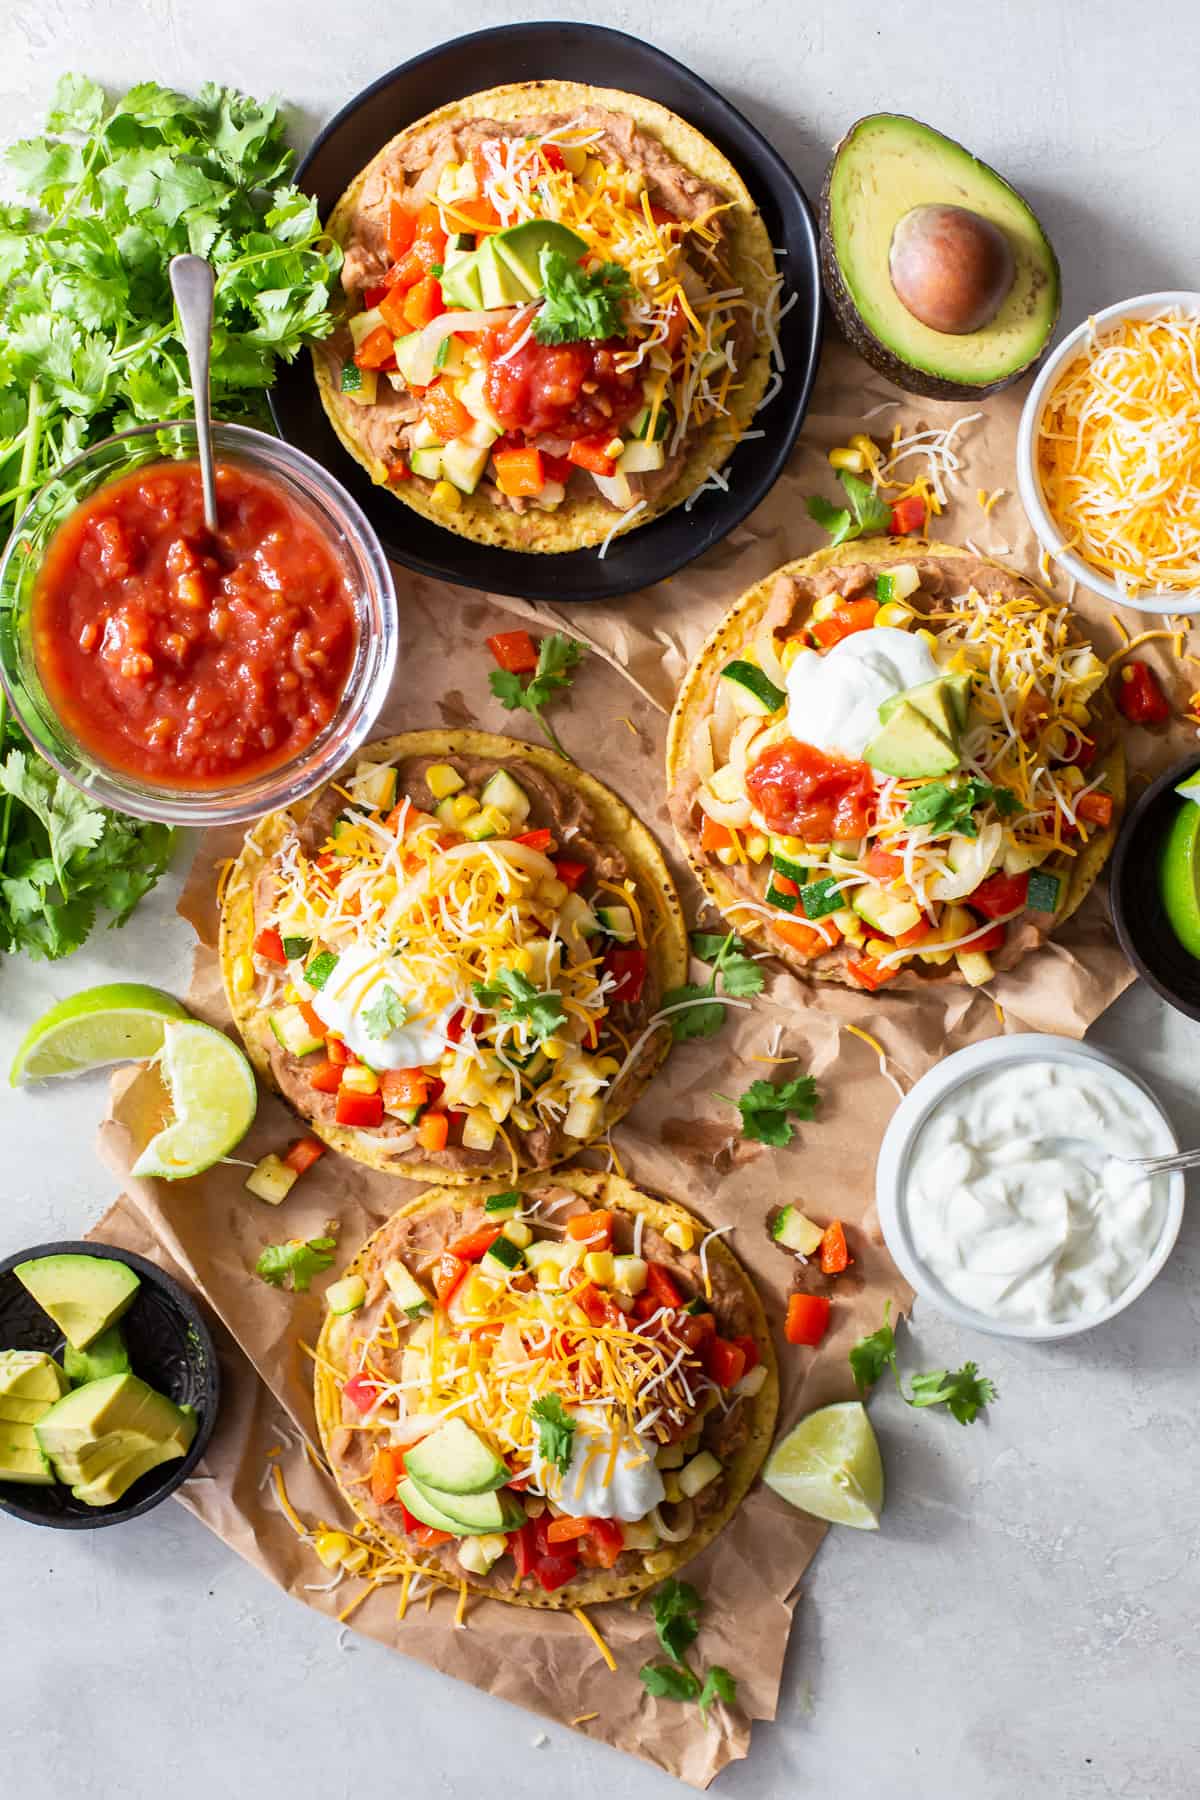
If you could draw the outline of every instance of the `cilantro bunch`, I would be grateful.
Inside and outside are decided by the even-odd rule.
[[[974,809],[992,804],[1000,818],[1011,817],[1020,811],[1020,802],[1010,789],[996,786],[975,777],[958,784],[935,782],[921,787],[907,806],[901,822],[906,826],[928,825],[932,837],[956,834],[971,838],[978,838],[978,823],[974,817]]]
[[[857,1388],[864,1395],[881,1377],[886,1369],[891,1368],[899,1395],[910,1407],[923,1408],[944,1404],[956,1420],[965,1426],[972,1423],[982,1409],[995,1400],[996,1390],[992,1380],[979,1374],[976,1363],[968,1361],[957,1371],[937,1370],[912,1375],[910,1392],[905,1391],[899,1370],[895,1335],[889,1320],[890,1302],[885,1305],[884,1322],[877,1331],[859,1340],[850,1350],[849,1359]]]
[[[741,1115],[743,1137],[783,1148],[791,1142],[795,1130],[791,1117],[810,1122],[815,1117],[819,1099],[815,1078],[810,1075],[800,1075],[780,1084],[761,1078],[756,1080],[737,1098],[721,1094],[714,1096],[737,1106]]]
[[[711,1665],[702,1680],[684,1659],[699,1633],[702,1599],[691,1584],[670,1578],[652,1595],[651,1606],[657,1635],[662,1648],[672,1660],[668,1663],[647,1663],[639,1670],[639,1677],[649,1694],[682,1702],[695,1702],[707,1724],[709,1707],[718,1701],[731,1706],[736,1700],[737,1682],[722,1665]]]
[[[535,317],[532,333],[540,344],[552,345],[585,340],[605,340],[625,334],[624,303],[633,296],[633,287],[629,274],[620,263],[606,261],[593,270],[585,270],[562,253],[543,246],[539,262],[540,283],[544,300]]]
[[[732,997],[750,997],[761,992],[764,982],[763,969],[750,957],[747,944],[733,932],[724,934],[695,931],[690,934],[691,952],[700,960],[711,965],[710,979],[706,985],[687,984],[664,993],[661,1004],[663,1010],[679,1005],[680,1010],[671,1014],[669,1021],[675,1041],[712,1037],[722,1028],[726,1010],[715,997],[719,978],[723,992]]]
[[[474,983],[472,991],[477,1002],[482,1006],[494,1009],[501,1024],[528,1023],[532,1033],[539,1042],[552,1035],[567,1022],[560,995],[556,990],[541,991],[519,970],[502,967],[497,972],[494,984]]]
[[[331,1267],[335,1259],[336,1239],[328,1235],[308,1240],[291,1239],[281,1244],[265,1246],[255,1266],[255,1273],[266,1283],[300,1294],[308,1291],[314,1277]]]
[[[874,535],[888,531],[891,518],[891,508],[870,483],[846,470],[838,470],[837,475],[849,502],[848,507],[838,508],[820,496],[811,496],[805,503],[810,517],[830,535],[830,547],[867,535]]]

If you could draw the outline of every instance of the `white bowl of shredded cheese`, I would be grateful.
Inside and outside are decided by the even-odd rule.
[[[1166,291],[1137,297],[1097,312],[1063,340],[1044,366],[1026,400],[1018,432],[1017,481],[1022,504],[1046,554],[1077,582],[1115,603],[1144,612],[1200,613],[1200,292]]]
[[[876,1174],[876,1200],[883,1234],[893,1258],[918,1293],[960,1325],[992,1335],[1043,1342],[1075,1335],[1111,1320],[1142,1294],[1167,1262],[1182,1223],[1185,1181],[1180,1173],[1148,1177],[1121,1159],[1173,1153],[1178,1144],[1162,1106],[1144,1083],[1105,1051],[1051,1034],[1030,1033],[995,1037],[953,1054],[924,1075],[896,1110],[881,1147]]]

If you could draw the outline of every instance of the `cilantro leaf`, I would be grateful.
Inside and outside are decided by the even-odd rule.
[[[750,997],[762,991],[765,979],[761,966],[750,958],[731,955],[723,961],[720,969],[724,990],[733,997]]]
[[[287,1287],[289,1280],[292,1293],[308,1292],[313,1277],[332,1266],[336,1246],[335,1238],[326,1236],[309,1240],[293,1239],[281,1244],[266,1246],[255,1265],[255,1274],[272,1286]]]
[[[878,1382],[887,1367],[896,1370],[896,1343],[893,1329],[889,1321],[890,1301],[885,1304],[884,1324],[873,1333],[858,1340],[849,1352],[849,1360],[858,1391],[863,1395]]]
[[[559,251],[544,246],[539,257],[540,287],[545,298],[535,317],[532,334],[541,345],[552,345],[585,340],[604,340],[624,333],[623,303],[634,294],[630,276],[621,264],[607,261],[588,271]]]
[[[368,1036],[374,1039],[383,1039],[403,1025],[408,1015],[408,1007],[390,984],[383,984],[372,1002],[362,1009],[361,1019]]]
[[[819,526],[829,534],[832,548],[855,535],[852,515],[848,509],[835,507],[820,496],[810,496],[805,503],[807,512]]]
[[[747,943],[732,933],[712,933],[696,930],[688,934],[692,952],[698,960],[712,964],[727,954],[744,955],[748,952]]]
[[[712,996],[714,989],[711,985],[703,987],[693,984],[686,984],[663,993],[660,1010],[664,1011],[679,1005],[683,1010],[671,1013],[668,1020],[674,1041],[681,1042],[714,1036],[724,1025],[725,1009]]]
[[[832,547],[865,535],[872,535],[887,531],[891,521],[891,508],[870,482],[846,470],[838,470],[837,475],[849,502],[849,509],[836,507],[819,496],[812,496],[806,502],[807,510],[816,523],[829,533]]]
[[[574,1421],[567,1415],[559,1394],[551,1393],[536,1400],[530,1408],[530,1416],[536,1421],[538,1428],[538,1451],[543,1460],[553,1463],[564,1476],[570,1467],[575,1427]]]
[[[723,934],[694,931],[690,935],[691,948],[697,959],[712,964],[712,974],[707,985],[686,984],[663,994],[661,1008],[688,1003],[686,1009],[672,1014],[670,1018],[673,1039],[678,1042],[713,1036],[722,1028],[726,1011],[715,997],[718,979],[722,980],[725,991],[732,997],[749,997],[763,990],[764,979],[761,968],[745,954],[747,944],[733,932]]]
[[[652,1595],[651,1606],[658,1639],[665,1652],[677,1662],[681,1662],[699,1633],[700,1596],[691,1584],[671,1578],[664,1582]]]
[[[682,1702],[697,1700],[702,1692],[701,1682],[689,1667],[677,1664],[647,1663],[639,1671],[639,1677],[648,1693],[655,1697],[663,1697]]]
[[[708,1708],[718,1701],[730,1706],[736,1702],[737,1682],[727,1669],[720,1665],[712,1665],[707,1671],[703,1687],[698,1697],[697,1703],[702,1716],[707,1720]]]
[[[527,1022],[536,1038],[540,1040],[550,1036],[567,1021],[560,994],[556,991],[540,992],[521,971],[501,967],[493,985],[474,983],[472,991],[479,1004],[496,1010],[501,1023]]]
[[[922,787],[908,804],[901,823],[908,826],[927,825],[934,836],[957,834],[972,838],[978,837],[978,824],[973,815],[976,808],[991,804],[1003,818],[1020,811],[1020,802],[1011,790],[973,778],[956,785],[944,782],[934,782]]]
[[[922,1408],[945,1404],[954,1418],[964,1425],[972,1423],[982,1409],[997,1398],[994,1382],[980,1374],[974,1361],[967,1361],[958,1371],[936,1370],[915,1374],[911,1379],[911,1392],[905,1392],[898,1365],[895,1336],[889,1321],[890,1304],[885,1304],[884,1323],[877,1331],[859,1340],[850,1350],[849,1359],[859,1393],[865,1394],[880,1378],[886,1368],[891,1367],[900,1397],[911,1407]]]
[[[758,1079],[734,1102],[742,1115],[742,1136],[779,1147],[787,1146],[795,1131],[788,1115],[807,1121],[814,1118],[819,1098],[814,1077],[802,1075],[777,1085],[765,1079]]]
[[[507,710],[528,710],[553,747],[567,760],[571,760],[543,715],[542,709],[571,683],[574,670],[583,656],[583,644],[556,631],[541,640],[536,669],[524,685],[519,674],[499,669],[489,672],[489,684],[492,692]]]

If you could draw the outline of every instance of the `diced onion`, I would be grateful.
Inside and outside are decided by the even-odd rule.
[[[675,1527],[669,1527],[663,1519],[661,1506],[656,1506],[651,1512],[649,1516],[653,1522],[661,1540],[668,1543],[678,1543],[690,1536],[694,1526],[694,1508],[692,1502],[688,1500],[677,1503],[675,1508],[676,1522]]]

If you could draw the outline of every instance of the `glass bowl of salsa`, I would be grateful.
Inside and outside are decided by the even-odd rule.
[[[205,529],[194,421],[139,427],[107,439],[67,465],[39,491],[17,524],[0,563],[0,678],[20,722],[40,752],[66,777],[105,804],[142,817],[195,827],[239,822],[288,805],[331,777],[365,740],[390,686],[397,650],[396,596],[388,563],[374,532],[351,497],[319,464],[282,441],[244,426],[215,424],[218,531]]]

